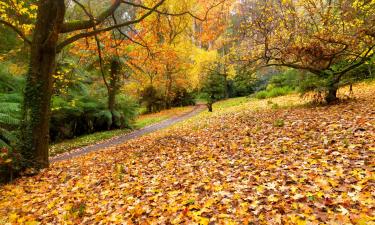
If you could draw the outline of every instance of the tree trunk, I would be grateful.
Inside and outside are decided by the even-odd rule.
[[[227,99],[229,98],[228,82],[228,79],[226,73],[224,76],[224,98]]]
[[[170,109],[171,107],[172,98],[171,94],[172,90],[172,72],[168,70],[170,69],[167,67],[166,77],[167,77],[166,94],[166,98],[165,102],[166,106],[166,109]]]
[[[213,112],[213,108],[212,107],[213,103],[212,102],[208,102],[207,105],[208,110],[209,112]]]
[[[49,166],[48,155],[49,131],[50,109],[50,105],[52,93],[53,81],[52,75],[55,70],[56,48],[61,27],[63,23],[65,12],[65,7],[64,0],[41,0],[39,3],[38,15],[32,41],[30,59],[24,96],[23,113],[23,117],[21,129],[20,151],[25,161],[24,167],[43,168]]]
[[[112,116],[112,123],[111,128],[118,128],[116,124],[118,124],[118,120],[121,118],[117,118],[115,114],[116,98],[117,93],[119,88],[119,83],[120,79],[119,75],[120,63],[115,59],[114,58],[111,62],[110,80],[109,84],[108,93],[108,110],[111,112]]]
[[[336,102],[338,100],[337,96],[337,92],[339,87],[339,82],[342,75],[341,73],[340,75],[334,78],[333,79],[330,84],[328,88],[328,92],[325,98],[326,102],[329,104]]]
[[[208,100],[207,103],[207,107],[209,112],[213,112],[213,107],[212,107],[215,101],[215,99],[213,95],[211,95]]]

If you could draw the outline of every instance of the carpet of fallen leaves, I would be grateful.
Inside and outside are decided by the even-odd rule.
[[[36,221],[53,224],[277,224],[374,224],[375,194],[374,168],[375,142],[375,85],[360,85],[355,88],[356,99],[338,105],[319,107],[299,107],[272,109],[269,105],[277,103],[280,107],[290,96],[261,101],[250,101],[230,110],[217,111],[212,114],[204,113],[183,123],[162,131],[128,142],[121,146],[86,155],[70,161],[56,163],[35,177],[18,179],[15,183],[0,187],[0,223],[21,224],[37,224]]]

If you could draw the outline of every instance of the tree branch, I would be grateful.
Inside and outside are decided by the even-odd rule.
[[[135,20],[129,21],[104,28],[95,30],[89,32],[81,33],[67,39],[60,43],[57,47],[57,52],[61,51],[64,47],[82,38],[93,36],[103,32],[109,31],[114,29],[123,27],[138,23],[142,21],[154,12],[161,5],[166,1],[164,0],[160,0],[157,4],[146,13],[144,14],[139,18]]]
[[[10,28],[17,33],[20,38],[24,40],[23,41],[29,45],[31,45],[31,40],[29,40],[23,32],[16,27],[10,23],[6,21],[2,20],[0,20],[0,24],[4,24],[6,26]]]
[[[226,1],[227,0],[225,0],[220,1],[220,2],[209,7],[205,14],[204,18],[201,18],[195,15],[188,11],[186,11],[178,13],[173,13],[163,12],[159,10],[156,9],[155,12],[159,13],[157,14],[172,16],[181,16],[188,15],[200,21],[205,21],[207,18],[209,11],[218,6]],[[134,3],[123,0],[121,0],[122,2],[122,3],[136,7],[148,10],[150,10],[150,8],[146,6],[139,4]]]
[[[116,28],[117,31],[127,39],[134,43],[143,47],[147,49],[148,52],[150,52],[150,50],[148,46],[141,43],[133,39],[122,31],[121,28]],[[118,24],[116,19],[114,15],[113,17],[114,23],[117,24]]]
[[[120,5],[121,4],[121,0],[115,0],[111,6],[106,10],[99,15],[94,21],[90,19],[85,21],[71,22],[64,23],[62,26],[61,33],[67,33],[80,30],[88,29],[92,28],[92,27],[100,24],[106,19],[114,13]],[[84,6],[76,1],[73,1],[77,4],[85,11],[85,14],[87,11]]]
[[[338,72],[334,73],[335,75],[339,75],[341,76],[346,73],[358,67],[364,63],[368,60],[373,56],[374,56],[375,53],[373,53],[369,55],[369,54],[373,49],[375,46],[375,45],[373,46],[372,46],[367,50],[365,54],[360,61]]]

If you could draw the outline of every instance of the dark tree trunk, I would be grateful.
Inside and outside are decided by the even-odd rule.
[[[227,99],[229,98],[228,82],[228,79],[226,73],[224,76],[224,98]]]
[[[207,107],[209,112],[213,112],[213,106],[212,108],[214,101],[215,103],[215,99],[213,95],[211,95],[208,100],[207,105]]]
[[[116,101],[116,96],[118,92],[119,88],[119,84],[120,78],[119,74],[120,66],[120,62],[115,59],[114,58],[111,62],[110,80],[108,90],[108,110],[111,112],[112,116],[112,123],[111,128],[117,128],[116,125],[120,121],[116,121],[120,119],[121,118],[117,118],[115,113]]]
[[[213,103],[212,102],[208,102],[207,105],[208,110],[209,112],[213,112],[213,108],[212,107]]]
[[[170,69],[167,67],[168,69],[166,73],[167,78],[166,93],[166,98],[165,102],[166,106],[166,109],[170,109],[171,107],[172,98],[171,94],[172,90],[172,72],[168,70]]]
[[[48,167],[49,163],[48,158],[49,126],[50,114],[50,103],[52,94],[53,80],[52,75],[55,69],[56,48],[61,27],[63,23],[65,12],[65,7],[64,0],[41,0],[39,3],[38,15],[33,37],[29,66],[24,96],[23,113],[23,117],[21,129],[21,137],[20,150],[25,162],[25,167],[41,168]]]
[[[341,73],[340,75],[335,77],[331,82],[328,88],[328,92],[325,98],[326,102],[329,104],[336,102],[338,100],[337,95],[337,93],[339,86],[340,79],[342,75]]]

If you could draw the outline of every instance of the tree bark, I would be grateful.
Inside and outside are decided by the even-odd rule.
[[[224,74],[224,98],[227,99],[229,98],[229,94],[228,83],[228,79],[226,74]]]
[[[334,78],[333,79],[330,84],[328,88],[328,92],[325,98],[326,102],[329,104],[336,102],[338,100],[337,96],[337,92],[339,87],[340,77],[341,79],[342,73]]]
[[[55,70],[56,48],[60,31],[64,20],[65,10],[64,0],[41,0],[39,3],[38,15],[31,45],[31,52],[24,96],[23,113],[23,117],[21,129],[20,151],[25,161],[24,167],[43,168],[49,166],[48,155],[49,130],[50,110],[50,105],[52,93],[53,81],[52,75]]]
[[[117,128],[116,125],[118,121],[117,120],[121,118],[116,118],[115,112],[116,102],[116,96],[118,92],[119,86],[120,76],[119,78],[120,62],[115,59],[114,58],[111,62],[110,80],[109,84],[108,93],[108,108],[112,115],[112,123],[111,128]]]
[[[171,73],[170,69],[168,65],[167,68],[166,74],[167,80],[166,90],[165,99],[165,107],[166,109],[170,109],[171,107],[172,98],[171,94],[172,90],[172,71]]]

